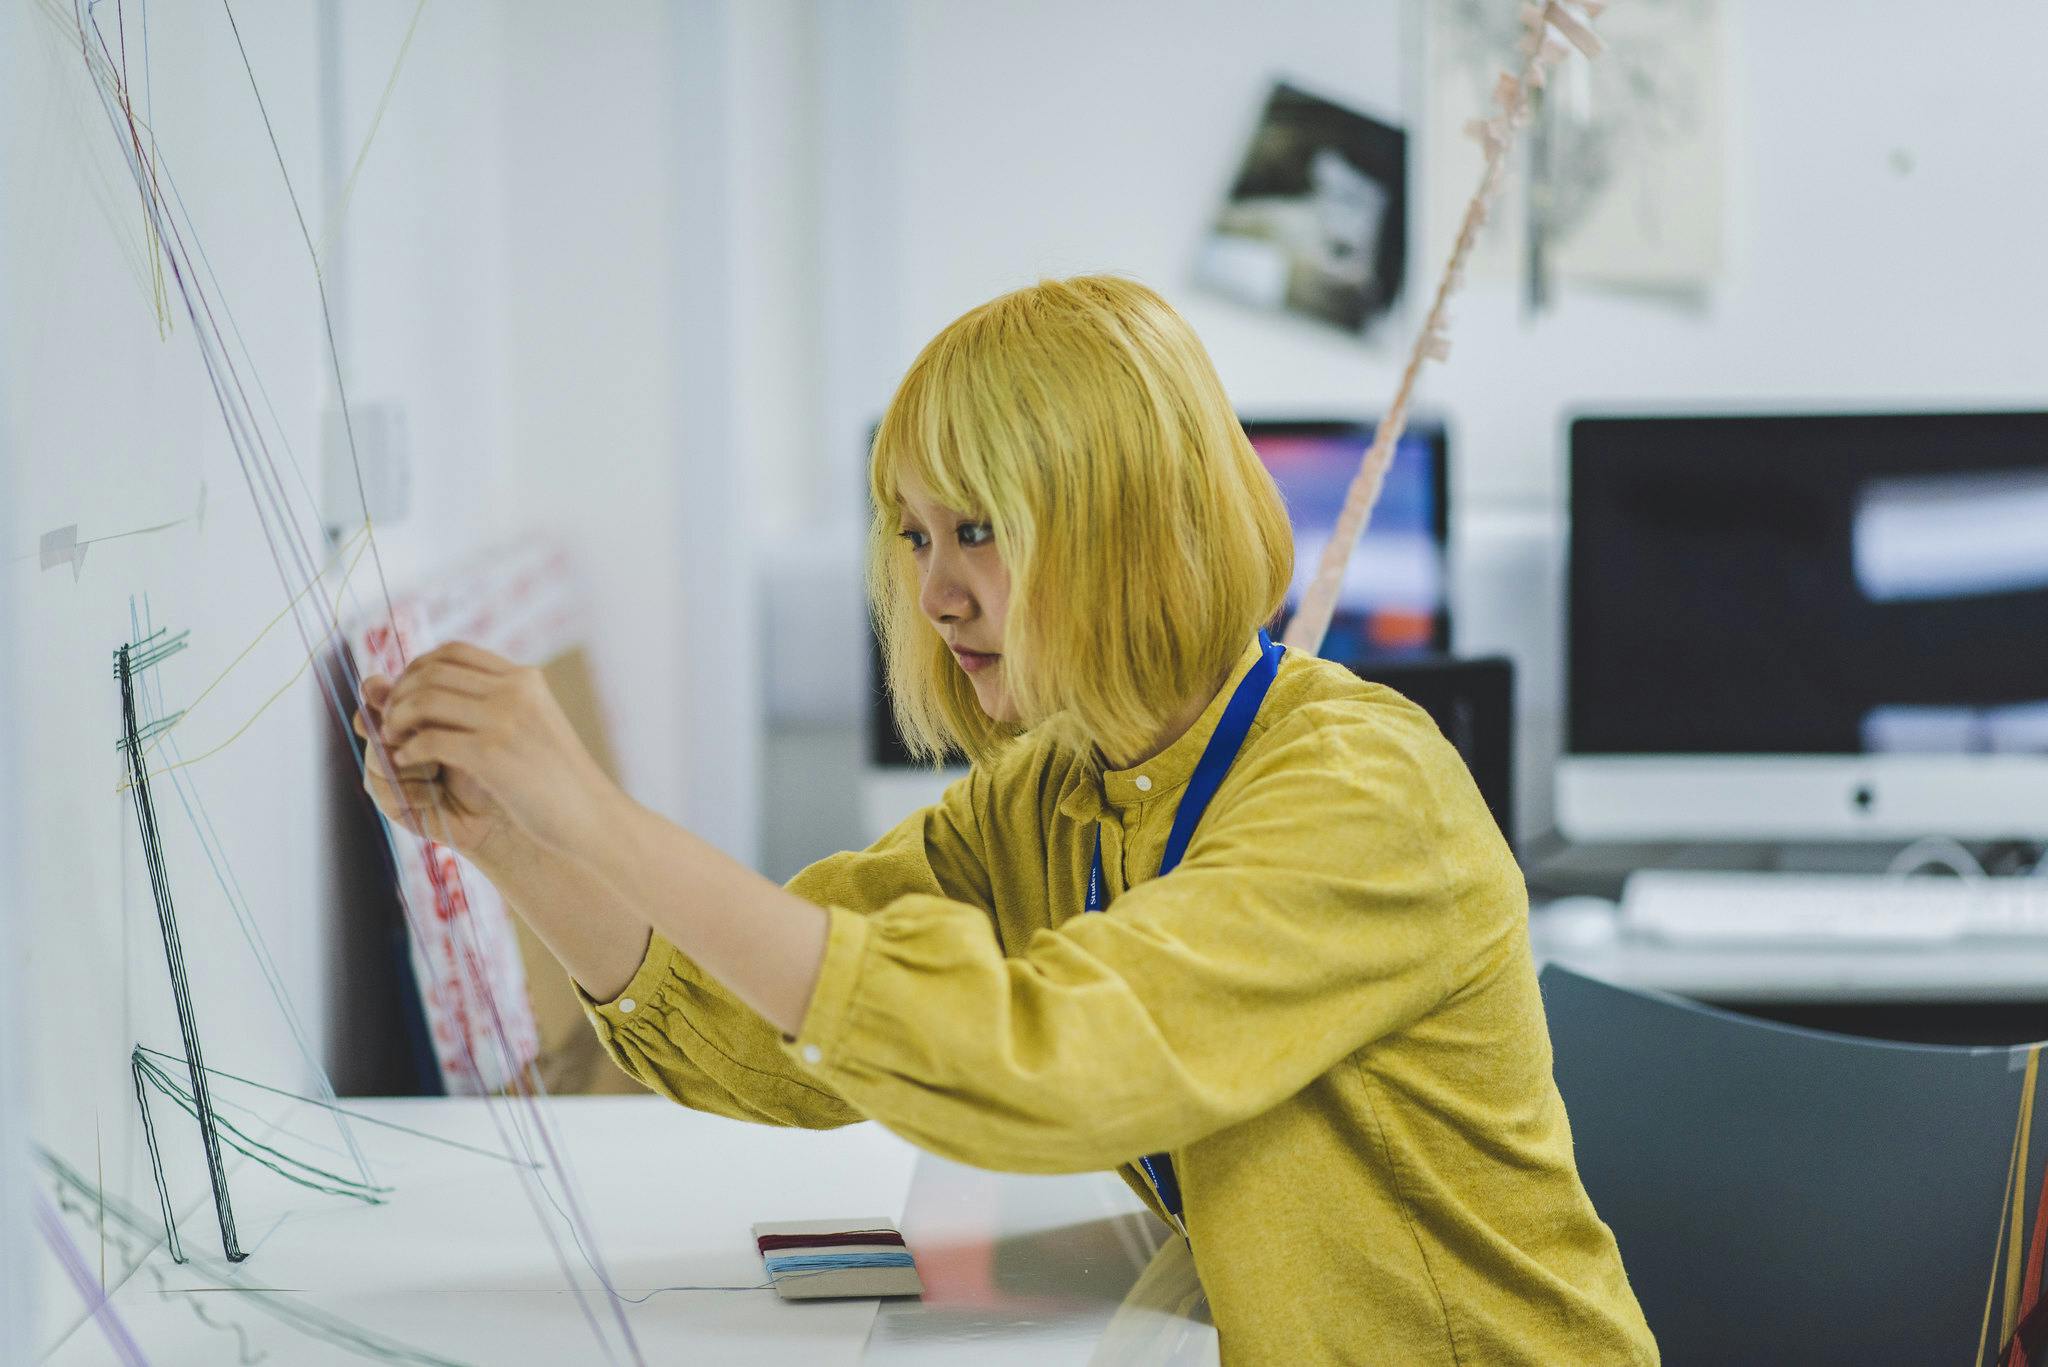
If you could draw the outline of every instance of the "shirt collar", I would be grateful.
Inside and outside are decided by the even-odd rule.
[[[1122,769],[1097,771],[1082,765],[1077,770],[1081,777],[1062,799],[1058,810],[1075,820],[1086,821],[1099,817],[1106,810],[1118,812],[1179,793],[1189,781],[1236,688],[1260,657],[1260,646],[1255,636],[1240,654],[1228,678],[1195,722],[1164,751],[1139,765]]]

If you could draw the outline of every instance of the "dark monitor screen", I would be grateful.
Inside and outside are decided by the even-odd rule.
[[[1369,528],[1353,556],[1321,655],[1355,668],[1384,662],[1424,660],[1447,647],[1449,632],[1445,566],[1448,517],[1446,435],[1439,423],[1415,423],[1399,442]],[[1280,621],[1283,626],[1315,569],[1351,481],[1374,435],[1374,423],[1354,420],[1245,422],[1246,434],[1281,489],[1297,539],[1295,579]],[[883,680],[879,640],[871,640],[869,748],[872,763],[888,766],[913,763],[895,728]]]
[[[1568,748],[1575,754],[1840,754],[2048,752],[2048,412],[1829,416],[1581,418],[1571,426],[1568,600]]]

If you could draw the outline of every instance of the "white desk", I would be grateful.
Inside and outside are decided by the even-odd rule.
[[[818,1133],[746,1125],[688,1111],[653,1097],[553,1099],[546,1106],[615,1287],[636,1303],[626,1313],[645,1363],[957,1362],[968,1339],[978,1362],[1214,1363],[1216,1356],[1184,1250],[1114,1177],[1022,1178],[980,1173],[926,1156],[872,1124]],[[294,1311],[330,1315],[404,1346],[418,1363],[594,1363],[606,1360],[511,1164],[358,1122],[354,1130],[390,1200],[379,1207],[306,1191],[246,1162],[233,1171],[234,1206],[248,1262],[226,1268],[193,1143],[166,1145],[189,1264],[178,1267],[156,1247],[112,1299],[152,1364],[357,1364],[371,1359],[286,1321]],[[878,1322],[876,1301],[784,1302],[770,1290],[662,1290],[680,1286],[757,1288],[765,1280],[749,1229],[757,1220],[880,1217],[899,1220],[929,1288],[925,1301],[889,1303]],[[348,1103],[371,1115],[486,1148],[503,1148],[490,1108],[476,1100],[388,1100]],[[312,1107],[293,1108],[269,1143],[341,1170],[333,1123]],[[119,1360],[89,1322],[61,1337],[46,1362],[65,1367]],[[595,1287],[594,1276],[571,1248],[567,1255],[580,1286]],[[93,1257],[93,1230],[74,1216],[70,1233]],[[610,1323],[605,1299],[593,1294],[589,1309]],[[167,1137],[191,1123],[168,1115]],[[45,1343],[67,1326],[45,1325]]]

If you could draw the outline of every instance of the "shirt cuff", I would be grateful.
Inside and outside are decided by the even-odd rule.
[[[572,977],[571,982],[580,1003],[603,1041],[609,1046],[614,1031],[629,1024],[635,1016],[654,1004],[673,982],[671,967],[676,951],[659,933],[651,933],[647,951],[633,977],[616,997],[607,1002],[598,1002]]]
[[[850,1029],[849,1018],[862,971],[870,928],[867,918],[836,906],[828,909],[828,939],[816,984],[797,1037],[784,1037],[783,1049],[808,1069],[832,1067],[844,1051]]]

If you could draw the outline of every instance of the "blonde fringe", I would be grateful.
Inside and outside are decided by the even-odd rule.
[[[1218,686],[1253,632],[1278,613],[1293,571],[1292,535],[1279,491],[1250,446],[1203,346],[1184,320],[1153,290],[1117,276],[1042,281],[977,307],[939,333],[910,367],[878,428],[871,464],[872,523],[867,577],[899,728],[913,752],[934,763],[956,751],[979,763],[993,756],[1022,728],[1093,759],[1138,754],[1190,700]],[[906,472],[945,506],[989,521],[1012,583],[1003,652],[1006,683],[1024,721],[1010,728],[988,718],[940,635],[918,609],[918,569],[899,532],[897,498]]]

